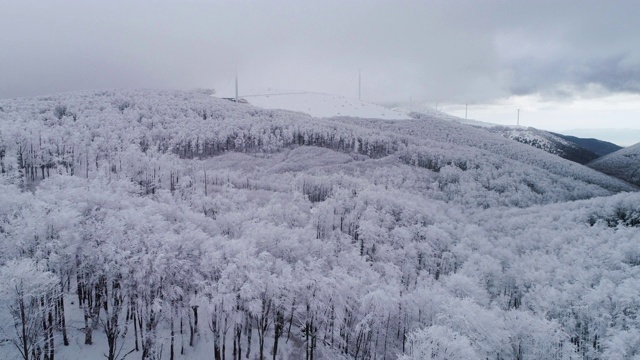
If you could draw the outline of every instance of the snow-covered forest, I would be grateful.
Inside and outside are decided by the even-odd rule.
[[[638,186],[640,186],[640,143],[627,147],[597,159],[587,165],[590,167],[608,174],[618,177]]]
[[[511,139],[543,150],[569,160],[577,162],[581,164],[585,164],[598,158],[599,155],[578,145],[577,143],[570,141],[550,132],[529,127],[516,127],[497,126],[485,129]],[[584,141],[585,139],[574,138],[578,141]]]
[[[640,357],[640,196],[635,186],[535,148],[471,126],[428,117],[399,121],[350,118],[321,119],[294,112],[261,109],[193,93],[158,91],[102,91],[0,101],[0,359],[216,359],[520,359],[636,359]]]

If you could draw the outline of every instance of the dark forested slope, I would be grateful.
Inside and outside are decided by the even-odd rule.
[[[594,153],[600,157],[614,152],[622,149],[622,147],[612,143],[605,141],[597,139],[589,138],[583,138],[555,133],[551,133],[566,140],[574,143],[585,149],[586,149]]]
[[[598,159],[588,164],[589,167],[618,178],[622,179],[638,186],[640,186],[640,143],[639,143],[632,146],[622,149]]]

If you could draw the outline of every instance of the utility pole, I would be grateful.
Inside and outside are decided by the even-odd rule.
[[[360,101],[361,99],[361,69],[359,69],[358,80],[358,97]]]
[[[237,104],[239,100],[238,91],[238,73],[236,69],[235,80],[235,101]]]
[[[465,119],[467,119],[468,109],[468,104],[469,103],[465,104]]]
[[[520,110],[518,107],[517,112],[517,126],[519,126],[519,118]]]

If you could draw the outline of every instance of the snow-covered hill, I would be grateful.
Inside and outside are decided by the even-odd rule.
[[[323,117],[346,116],[366,118],[375,118],[391,120],[403,120],[411,118],[404,112],[396,109],[392,109],[379,105],[363,101],[342,96],[317,93],[303,92],[292,92],[288,93],[281,93],[257,95],[250,95],[242,96],[251,104],[266,109],[282,109],[301,112],[308,114],[315,117]]]
[[[344,96],[314,92],[295,90],[257,89],[245,91],[246,95],[240,97],[252,105],[266,109],[279,109],[300,112],[316,117],[350,117],[392,120],[402,120],[413,119],[417,117],[430,117],[441,120],[452,121],[469,125],[490,127],[498,125],[474,120],[468,120],[439,111],[425,105],[416,105],[412,107],[400,106],[387,106]],[[228,89],[214,96],[221,98],[233,98],[232,92]]]
[[[587,167],[558,157],[549,153],[490,132],[485,129],[452,122],[444,121],[430,117],[421,117],[417,120],[398,122],[382,121],[371,119],[344,119],[336,118],[336,120],[349,121],[362,127],[410,136],[422,140],[431,148],[451,149],[443,154],[439,151],[433,150],[424,150],[431,158],[438,159],[437,163],[453,163],[458,159],[481,159],[489,163],[504,161],[515,161],[516,167],[523,166],[532,166],[540,174],[547,173],[591,183],[600,183],[607,188],[611,178],[604,179],[596,172],[586,171]],[[626,184],[621,184],[620,190],[631,190],[636,189]],[[531,179],[537,179],[539,175],[530,175]]]
[[[425,348],[435,358],[508,359],[626,359],[640,352],[638,309],[640,193],[630,184],[486,130],[425,115],[405,121],[345,117],[317,118],[298,112],[265,109],[213,98],[205,94],[150,90],[144,91],[100,91],[0,101],[0,359],[20,358],[20,352],[68,360],[137,358],[150,359],[272,358],[283,360],[311,358],[344,360],[378,358],[416,360]]]
[[[300,112],[316,117],[326,117],[345,116],[367,118],[375,118],[391,120],[405,120],[410,118],[406,111],[387,107],[369,102],[343,96],[307,91],[274,89],[269,88],[265,89],[255,89],[245,90],[240,97],[252,105],[265,109],[276,109]],[[233,98],[232,91],[227,88],[214,96],[222,98]]]
[[[428,118],[437,119],[456,122],[463,124],[476,126],[481,127],[489,127],[500,126],[496,124],[471,119],[467,119],[456,116],[440,111],[428,106],[424,105],[417,105],[409,109],[403,107],[397,108],[408,112],[413,118]]]
[[[584,164],[596,159],[598,156],[574,143],[548,132],[531,128],[504,126],[473,120],[465,119],[445,113],[423,105],[417,105],[411,108],[401,107],[388,107],[342,96],[311,92],[264,89],[249,91],[249,95],[243,95],[242,98],[252,105],[266,109],[280,109],[301,112],[316,117],[349,117],[390,120],[429,119],[448,121],[485,128],[493,133],[500,134],[511,139],[534,147],[569,160]]]
[[[622,149],[598,159],[588,164],[592,168],[640,186],[640,143],[639,143],[632,146]]]

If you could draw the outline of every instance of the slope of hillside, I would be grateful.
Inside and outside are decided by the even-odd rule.
[[[639,143],[632,146],[622,149],[600,158],[588,164],[589,167],[624,180],[630,183],[640,186],[640,143]]]
[[[606,141],[590,138],[583,138],[555,133],[551,133],[568,141],[572,142],[583,148],[588,150],[594,153],[600,157],[622,149],[622,147],[612,143]]]
[[[520,127],[506,127],[496,126],[498,127],[486,128],[489,131],[503,136],[521,143],[529,145],[547,152],[581,164],[585,164],[599,157],[600,156],[590,151],[571,141],[565,139],[553,133],[529,127],[528,128]]]
[[[423,119],[427,118],[455,122],[484,128],[492,132],[581,164],[585,164],[600,156],[569,140],[563,138],[552,133],[532,128],[523,128],[504,126],[473,120],[465,119],[439,111],[426,106],[418,106],[413,109],[402,107],[387,107],[341,96],[310,92],[306,92],[263,90],[253,92],[263,94],[257,95],[246,95],[242,97],[252,105],[266,109],[279,109],[300,112],[316,117],[345,117],[368,118],[391,120]]]
[[[452,115],[435,109],[424,105],[420,105],[408,110],[405,108],[398,108],[407,111],[412,118],[430,118],[443,120],[456,122],[468,125],[471,125],[481,127],[490,127],[499,126],[496,124],[490,123],[471,119],[467,119]]]
[[[5,113],[15,122],[4,127],[1,135],[6,145],[17,141],[19,151],[7,151],[10,157],[21,156],[22,168],[32,181],[45,177],[41,172],[64,165],[66,171],[85,174],[100,170],[102,166],[113,166],[134,146],[152,150],[162,154],[173,154],[181,158],[203,158],[229,151],[268,153],[275,152],[284,147],[312,145],[330,148],[341,152],[375,158],[396,155],[409,162],[417,158],[436,170],[461,162],[467,163],[466,170],[476,178],[489,174],[500,176],[501,164],[508,160],[515,161],[508,174],[527,173],[520,181],[546,184],[551,181],[564,186],[563,194],[556,199],[544,196],[544,191],[529,183],[537,201],[559,201],[633,190],[628,184],[538,150],[470,126],[431,118],[418,120],[392,121],[352,118],[319,119],[298,113],[262,109],[199,95],[174,92],[131,91],[127,92],[108,92],[53,96],[4,104]],[[147,171],[154,170],[147,165],[146,170],[133,172],[138,181],[149,182]],[[165,171],[155,171],[153,183],[163,178]],[[495,192],[489,184],[484,184],[488,193]],[[549,186],[550,193],[554,193],[561,187]],[[165,177],[163,184],[171,183]],[[563,178],[572,180],[565,183]]]
[[[626,359],[638,354],[638,309],[640,193],[620,193],[637,189],[620,180],[476,127],[434,119],[397,121],[353,118],[314,118],[298,112],[267,110],[191,93],[167,91],[102,91],[0,101],[0,359],[21,358],[20,351],[51,359],[173,359],[249,358],[357,360],[375,358],[416,360],[425,348],[432,357],[479,359]]]
[[[620,182],[611,182],[611,177],[603,177],[601,173],[593,171],[584,166],[558,157],[527,145],[518,143],[499,135],[488,132],[484,129],[453,122],[442,121],[436,118],[428,117],[420,117],[419,120],[396,122],[388,122],[371,119],[342,119],[343,121],[357,124],[366,128],[376,129],[399,134],[412,136],[442,148],[450,148],[452,144],[460,146],[461,152],[467,151],[469,157],[474,158],[482,154],[492,154],[483,156],[493,157],[495,161],[502,161],[506,158],[528,166],[532,166],[543,172],[574,179],[618,191],[632,191],[636,188],[626,183]],[[456,151],[452,151],[451,158],[457,158]],[[443,161],[453,161],[445,156]]]
[[[247,95],[243,96],[250,104],[259,107],[266,109],[280,109],[301,112],[317,117],[349,116],[367,118],[375,118],[391,120],[403,120],[411,118],[405,112],[360,100],[337,95],[308,92],[264,92],[264,94],[258,95]]]
[[[252,105],[265,109],[280,110],[287,110],[301,112],[316,117],[348,117],[371,118],[389,120],[401,120],[414,119],[418,117],[432,117],[437,119],[484,127],[490,127],[498,125],[474,120],[468,120],[439,111],[427,106],[420,105],[413,108],[381,105],[349,97],[337,95],[304,91],[263,89],[248,90],[247,95],[240,96]],[[215,97],[233,98],[228,89],[222,92],[226,97],[219,94]]]

